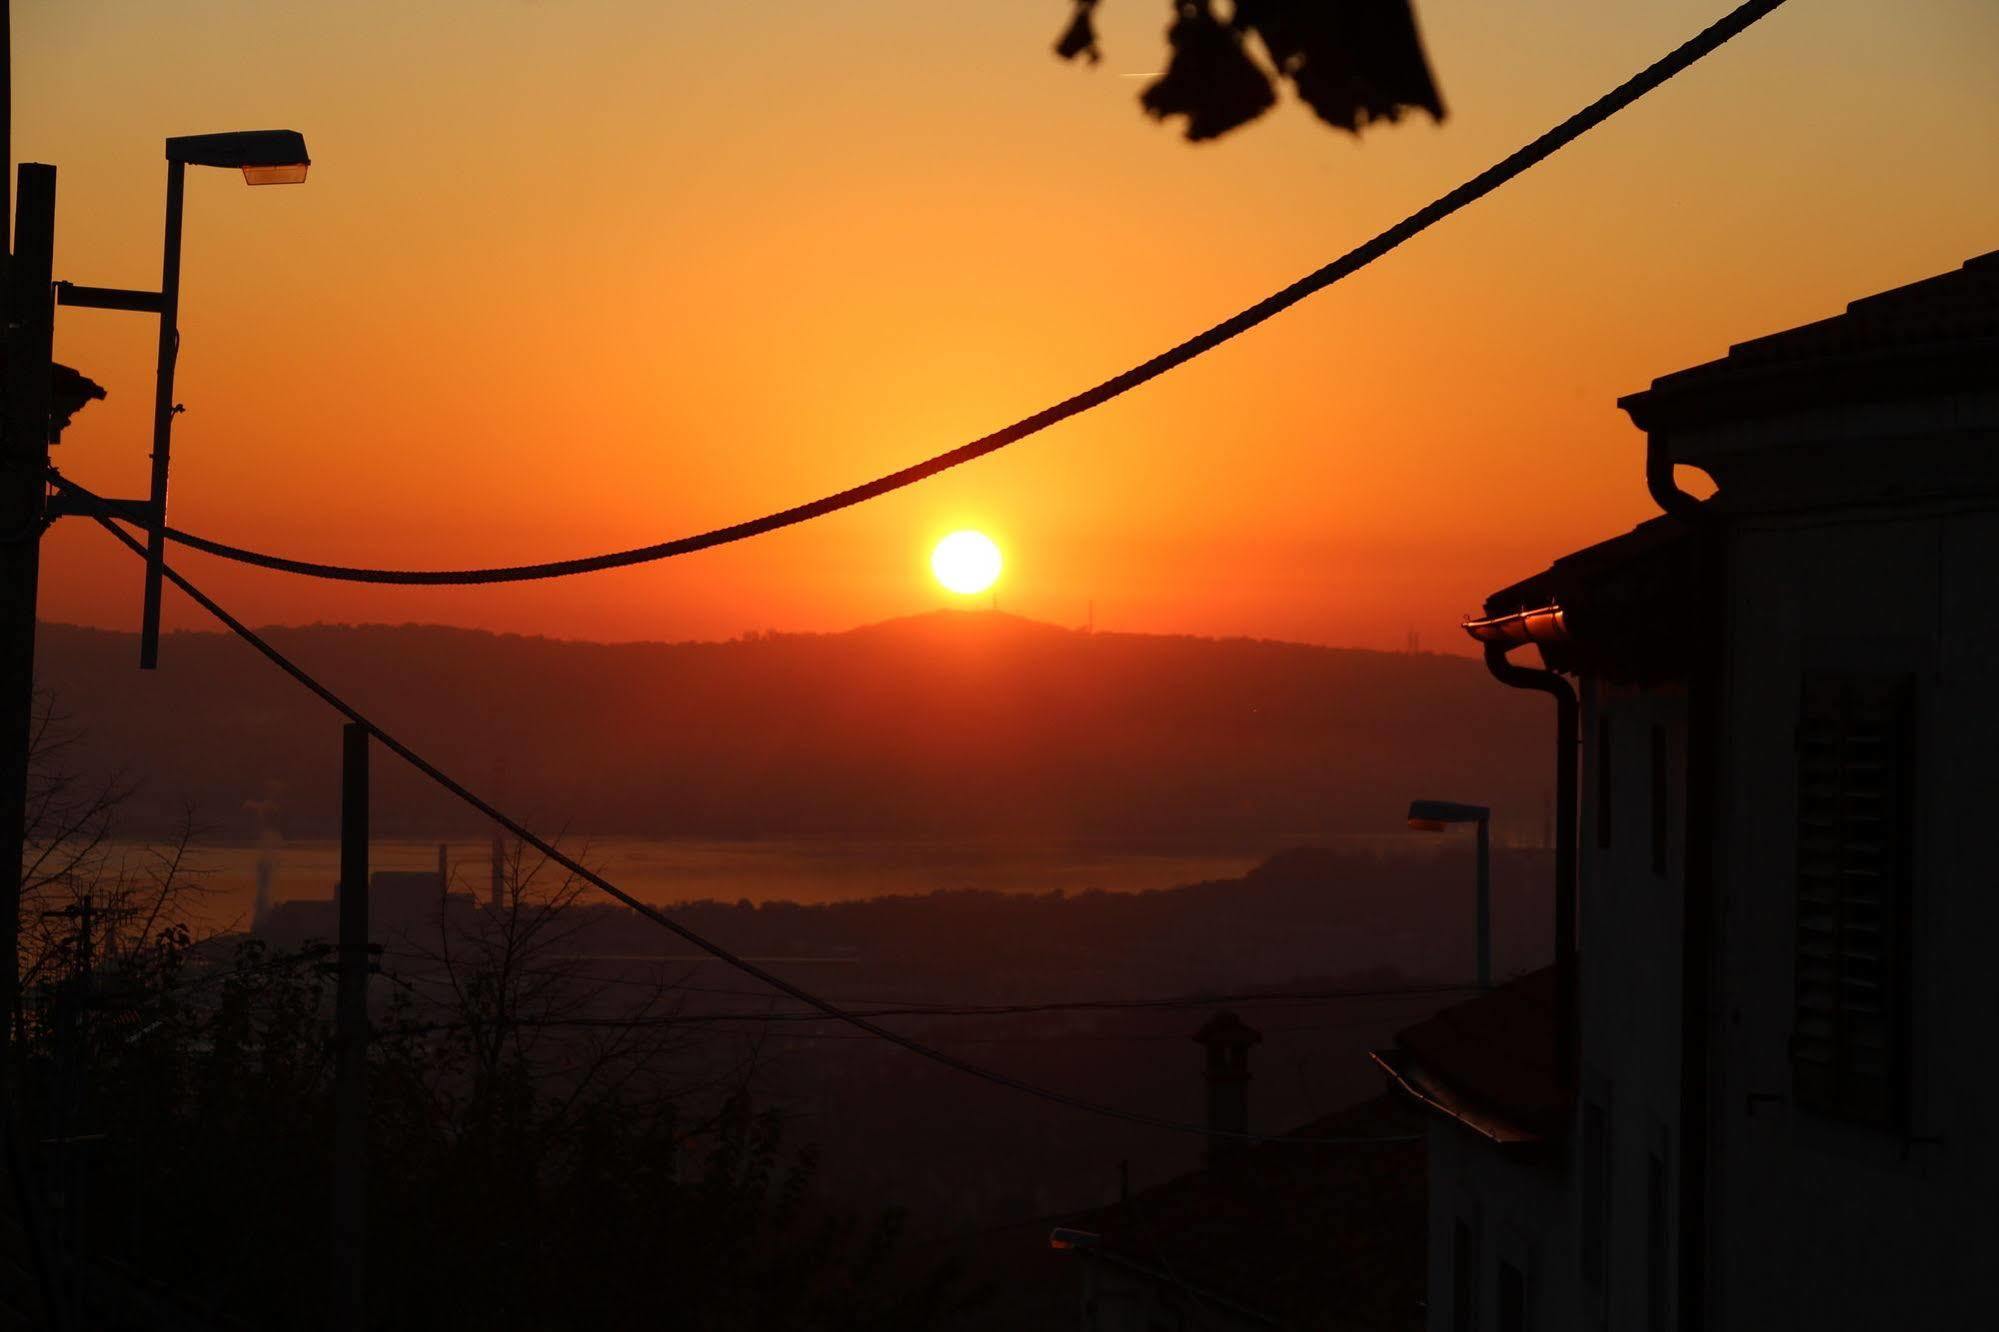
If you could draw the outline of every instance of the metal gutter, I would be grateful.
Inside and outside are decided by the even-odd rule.
[[[1557,704],[1555,827],[1555,908],[1556,996],[1555,1069],[1560,1084],[1572,1091],[1577,1086],[1578,1028],[1576,919],[1577,913],[1577,799],[1579,744],[1579,704],[1574,688],[1558,672],[1522,667],[1510,662],[1507,653],[1518,644],[1505,636],[1485,641],[1485,659],[1489,672],[1505,685],[1549,694]]]
[[[1518,646],[1530,643],[1565,642],[1570,640],[1571,634],[1565,612],[1558,603],[1542,607],[1525,609],[1502,615],[1467,619],[1462,626],[1471,637],[1482,643]]]

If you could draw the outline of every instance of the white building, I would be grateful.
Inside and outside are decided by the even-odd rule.
[[[1571,732],[1555,748],[1572,799],[1558,811],[1569,881],[1556,924],[1556,966],[1441,1013],[1377,1056],[1399,1086],[1431,1107],[1429,1327],[1461,1329],[1950,1329],[1999,1326],[1977,1273],[1999,1252],[1999,989],[1993,952],[1999,931],[1999,258],[1995,252],[1944,275],[1855,302],[1840,316],[1737,346],[1723,359],[1665,377],[1620,403],[1648,437],[1646,481],[1666,515],[1495,594],[1470,629],[1502,680],[1552,692]],[[1701,503],[1676,486],[1677,466],[1705,471],[1718,489]],[[1548,672],[1510,662],[1533,644]]]

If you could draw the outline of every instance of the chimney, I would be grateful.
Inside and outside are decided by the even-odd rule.
[[[447,844],[440,843],[437,848],[437,874],[440,897],[449,890],[449,879],[448,872],[449,866]]]
[[[491,837],[491,861],[489,887],[489,907],[495,914],[504,910],[503,887],[506,875],[505,846],[500,833],[496,830]]]
[[[1248,1133],[1247,1088],[1250,1076],[1247,1066],[1248,1050],[1262,1040],[1261,1033],[1244,1023],[1233,1011],[1223,1010],[1211,1017],[1193,1037],[1205,1050],[1205,1078],[1207,1086],[1207,1127],[1217,1135],[1244,1134]],[[1214,1136],[1207,1141],[1207,1160],[1210,1170],[1223,1167],[1239,1159],[1249,1144],[1240,1137]]]

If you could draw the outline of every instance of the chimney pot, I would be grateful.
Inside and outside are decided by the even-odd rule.
[[[1247,1097],[1249,1049],[1262,1041],[1262,1034],[1241,1020],[1233,1010],[1222,1010],[1213,1015],[1193,1037],[1204,1048],[1208,1114],[1207,1125],[1213,1135],[1208,1141],[1207,1158],[1210,1170],[1227,1166],[1240,1159],[1249,1144],[1240,1135],[1248,1134]]]

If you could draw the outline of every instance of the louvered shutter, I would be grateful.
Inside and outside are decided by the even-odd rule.
[[[1813,673],[1804,677],[1798,737],[1798,817],[1795,958],[1795,1023],[1791,1048],[1795,1096],[1801,1106],[1840,1117],[1869,1123],[1892,1124],[1900,1119],[1906,1050],[1909,764],[1912,681],[1908,676]]]

